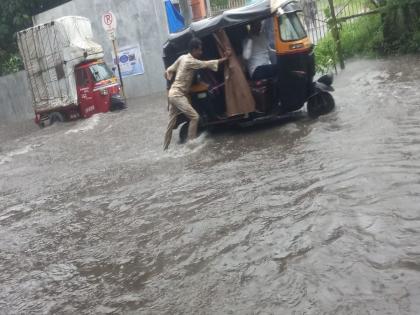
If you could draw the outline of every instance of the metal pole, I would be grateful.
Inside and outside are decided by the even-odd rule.
[[[332,34],[336,44],[336,48],[338,57],[340,63],[340,67],[342,70],[346,68],[345,67],[342,49],[341,45],[340,36],[338,28],[338,24],[336,16],[335,11],[333,0],[328,0],[330,8],[331,13],[332,25]]]
[[[210,0],[206,0],[206,5],[207,17],[211,17],[212,16],[212,12]]]
[[[116,45],[116,43],[115,39],[112,40],[114,52],[116,60],[117,66],[120,82],[122,94],[122,95],[125,100],[125,95],[123,82],[121,72],[119,60],[118,53]]]
[[[181,13],[184,18],[185,24],[187,26],[191,24],[192,19],[191,8],[189,2],[189,0],[179,0],[179,2]]]

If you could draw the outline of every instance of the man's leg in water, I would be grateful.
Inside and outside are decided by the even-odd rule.
[[[177,108],[177,110],[181,112],[190,120],[189,124],[188,135],[188,140],[191,140],[197,137],[197,133],[199,118],[200,116],[192,106],[189,101],[187,97],[170,97],[169,100],[172,105]]]
[[[167,128],[165,135],[164,144],[164,150],[167,150],[171,141],[172,136],[172,132],[176,124],[178,115],[180,114],[179,110],[176,107],[171,104],[170,103],[169,110],[169,120]]]

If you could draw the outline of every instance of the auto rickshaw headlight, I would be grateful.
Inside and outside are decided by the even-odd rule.
[[[100,89],[100,94],[104,96],[108,95],[109,94],[107,89],[106,88],[101,90]]]
[[[293,44],[289,45],[289,49],[294,50],[304,48],[304,44],[302,43],[296,43],[298,44]]]
[[[207,97],[207,93],[203,92],[204,93],[198,93],[197,96],[198,99],[205,99]]]

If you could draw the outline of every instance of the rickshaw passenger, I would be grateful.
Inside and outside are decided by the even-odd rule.
[[[190,120],[188,131],[188,139],[190,140],[195,138],[197,134],[199,115],[190,103],[188,98],[195,70],[207,68],[217,72],[219,64],[227,60],[230,55],[230,52],[226,52],[224,57],[218,60],[202,61],[198,59],[202,54],[202,44],[201,40],[197,38],[193,38],[189,44],[189,53],[181,56],[165,71],[165,76],[167,80],[171,81],[175,73],[175,79],[168,93],[168,99],[170,104],[169,111],[169,120],[165,136],[164,145],[164,150],[168,149],[172,136],[172,131],[176,124],[178,115],[182,113]]]
[[[277,69],[276,65],[271,64],[269,52],[269,42],[266,35],[261,31],[262,27],[261,23],[262,22],[258,21],[251,24],[250,27],[249,36],[244,40],[243,47],[243,59],[245,59],[248,71],[250,76],[252,80],[259,80],[274,77],[277,73],[276,69]]]

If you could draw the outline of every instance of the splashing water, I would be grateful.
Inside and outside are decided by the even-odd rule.
[[[177,144],[175,133],[169,152],[163,152],[162,145],[167,119],[165,97],[132,100],[127,111],[99,115],[86,120],[33,131],[16,141],[2,132],[0,167],[0,314],[103,314],[249,314],[418,314],[420,310],[420,214],[420,156],[419,57],[413,56],[387,60],[351,62],[336,79],[334,96],[337,104],[335,112],[315,120],[305,118],[284,124],[206,134],[186,145]]]

